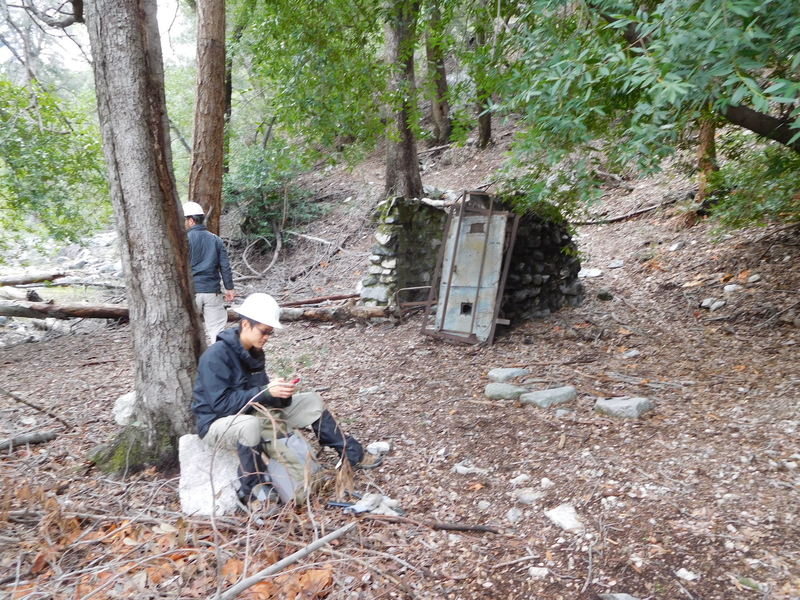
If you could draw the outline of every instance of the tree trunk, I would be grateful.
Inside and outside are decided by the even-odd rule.
[[[189,200],[200,204],[206,211],[206,224],[209,230],[218,234],[222,202],[222,186],[224,147],[224,127],[226,112],[225,75],[226,71],[225,50],[225,0],[198,0],[197,5],[197,79],[192,159],[189,177]]]
[[[389,89],[393,103],[392,107],[391,126],[387,143],[385,192],[387,196],[417,198],[422,196],[422,184],[420,176],[415,137],[410,125],[410,120],[414,112],[415,93],[414,52],[416,32],[416,21],[419,4],[418,0],[389,0],[386,5],[388,16],[386,26],[386,52],[390,70]]]
[[[139,417],[144,426],[125,429],[106,455],[108,469],[119,472],[149,464],[161,464],[175,460],[178,436],[194,430],[189,405],[197,360],[204,346],[203,327],[195,309],[188,260],[188,247],[171,162],[169,133],[164,91],[163,70],[155,0],[93,0],[86,3],[86,19],[92,51],[98,112],[130,309],[131,332],[135,359],[134,377],[138,403],[144,411]]]
[[[694,201],[700,205],[704,205],[707,192],[708,179],[711,174],[719,169],[716,158],[715,134],[716,128],[714,120],[711,115],[706,115],[700,121],[699,137],[697,154],[698,166],[698,191]]]
[[[482,83],[483,73],[475,72],[474,77],[476,88],[476,111],[478,115],[478,137],[477,146],[480,148],[486,148],[491,142],[491,115],[489,108],[490,93],[486,91]],[[476,21],[475,30],[475,42],[477,51],[481,51],[486,45],[486,24],[483,20],[483,16],[479,15]]]
[[[438,5],[434,2],[431,9],[426,40],[427,73],[431,83],[431,117],[433,124],[433,146],[446,144],[449,140],[451,130],[450,109],[448,98],[448,88],[445,65],[445,53],[443,45],[443,31],[441,15]]]

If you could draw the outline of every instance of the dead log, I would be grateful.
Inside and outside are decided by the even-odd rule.
[[[0,286],[0,298],[17,301],[18,300],[36,302],[42,301],[42,299],[35,290],[31,289],[26,291],[15,287],[5,286]]]
[[[28,444],[33,444],[46,442],[56,438],[57,434],[54,432],[33,432],[35,433],[24,434],[0,441],[0,451],[3,451]]]
[[[0,302],[0,316],[35,318],[54,318],[58,319],[91,318],[128,319],[128,307],[121,304],[101,304],[73,303],[57,304],[45,302],[35,302],[15,301],[13,302]]]
[[[50,281],[66,276],[66,274],[62,272],[51,272],[47,273],[29,274],[0,277],[0,285],[12,286],[33,283],[45,282]]]
[[[0,301],[0,316],[35,318],[54,318],[58,319],[89,318],[127,319],[129,315],[127,306],[123,304],[95,304],[81,303],[59,304],[40,302],[27,302],[23,301],[5,302]],[[286,321],[304,320],[330,322],[352,319],[367,319],[388,317],[387,307],[370,307],[350,305],[319,308],[307,308],[289,307],[282,309],[281,318]],[[240,316],[232,310],[228,310],[228,321],[236,321]]]
[[[359,297],[359,294],[342,294],[340,295],[335,295],[313,298],[302,300],[285,302],[281,303],[281,307],[293,307],[310,304],[319,304],[328,301],[334,301],[355,298]]]

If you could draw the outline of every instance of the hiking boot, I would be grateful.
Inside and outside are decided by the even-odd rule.
[[[378,467],[382,464],[385,455],[381,454],[377,455],[369,453],[365,453],[361,461],[354,466],[355,469],[359,469],[366,470],[373,469]]]

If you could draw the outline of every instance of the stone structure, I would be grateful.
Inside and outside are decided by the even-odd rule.
[[[430,285],[435,269],[447,217],[445,202],[437,201],[397,198],[381,203],[378,208],[378,226],[367,276],[362,280],[361,301],[368,306],[394,306],[398,303],[397,289]],[[513,321],[545,316],[565,305],[577,306],[583,298],[583,287],[577,277],[580,267],[577,250],[564,224],[529,214],[521,216],[498,316]],[[416,292],[404,292],[398,301],[403,302],[427,299],[427,289]],[[507,210],[496,200],[493,208],[498,211]]]

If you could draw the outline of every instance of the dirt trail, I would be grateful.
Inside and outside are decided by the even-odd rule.
[[[356,475],[356,489],[382,492],[398,500],[412,522],[361,521],[359,536],[315,557],[336,574],[329,598],[596,598],[598,593],[628,593],[638,598],[800,598],[800,457],[799,436],[800,329],[793,320],[800,294],[799,230],[748,230],[718,237],[709,222],[681,230],[679,208],[670,207],[615,224],[578,228],[584,267],[601,269],[601,277],[585,279],[585,304],[502,332],[492,348],[457,347],[419,335],[419,316],[402,323],[292,324],[266,347],[273,372],[298,372],[307,386],[321,389],[346,428],[365,441],[388,440],[395,448],[381,469]],[[179,543],[153,536],[153,522],[182,528],[184,545],[200,547],[210,536],[208,524],[179,522],[176,482],[151,471],[113,482],[83,462],[89,447],[117,430],[110,412],[113,400],[131,386],[131,355],[126,327],[66,336],[0,350],[0,386],[51,408],[76,427],[48,444],[3,455],[0,571],[7,574],[1,592],[32,582],[55,596],[80,597],[103,582],[110,582],[95,597],[205,597],[216,578],[214,553],[178,556]],[[366,265],[371,231],[366,217],[378,186],[366,183],[378,165],[367,163],[352,175],[337,171],[307,182],[355,193],[307,231],[311,235],[347,244],[334,256],[302,239],[258,288],[293,298],[352,289]],[[240,518],[225,531],[233,555],[246,552],[241,532],[247,531],[254,566],[270,562],[268,552],[288,553],[314,538],[315,526],[330,532],[351,518],[321,505],[249,530]],[[568,414],[484,398],[487,370],[511,365],[530,369],[525,385],[532,390],[573,384],[579,396]],[[687,189],[687,183],[667,176],[634,182],[634,189],[613,188],[599,207],[608,217],[627,213]],[[489,178],[500,150],[426,173],[425,183],[454,188],[473,188]],[[0,396],[0,437],[57,427],[53,420]],[[616,421],[592,412],[597,397],[647,396],[656,409],[638,421]],[[139,527],[124,530],[131,558],[94,540],[123,525],[112,517],[148,517]],[[581,535],[562,531],[543,512],[563,504],[573,505],[586,528]],[[142,563],[121,576],[120,567],[170,549],[173,562],[160,579]],[[500,534],[432,530],[421,521],[495,525]],[[699,305],[708,296],[727,300],[724,307],[711,313]],[[464,476],[452,470],[466,460],[483,472]],[[317,252],[320,264],[292,282],[286,276],[312,264]],[[532,504],[521,504],[514,494],[527,487]],[[613,296],[609,302],[596,297],[601,289]]]

